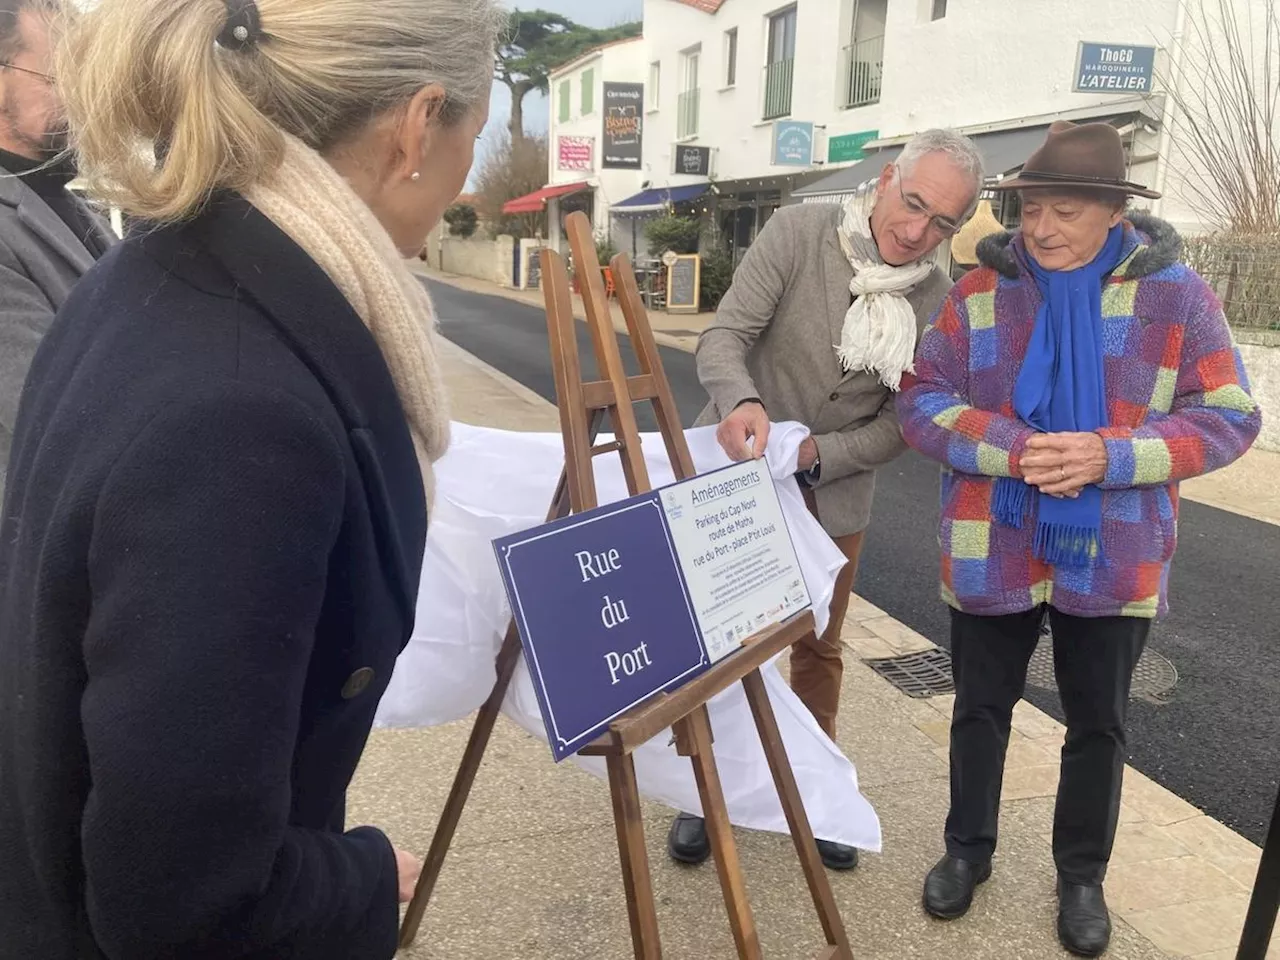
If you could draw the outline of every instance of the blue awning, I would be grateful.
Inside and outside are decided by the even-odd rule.
[[[613,205],[612,209],[625,213],[630,212],[636,213],[661,209],[668,204],[675,204],[694,200],[704,195],[710,186],[709,181],[695,184],[647,189]]]

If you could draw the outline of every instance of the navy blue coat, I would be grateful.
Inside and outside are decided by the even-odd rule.
[[[200,958],[351,960],[394,956],[398,917],[396,863],[388,838],[371,827],[344,832],[344,797],[398,654],[410,637],[426,529],[421,477],[402,409],[378,346],[336,288],[302,250],[240,197],[224,196],[197,219],[124,242],[93,268],[60,312],[33,362],[17,421],[0,535],[0,959],[9,960]]]

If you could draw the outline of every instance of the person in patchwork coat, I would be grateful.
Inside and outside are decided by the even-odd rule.
[[[1158,196],[1127,181],[1120,137],[1111,125],[1058,122],[1018,176],[997,188],[1021,191],[1024,219],[1018,233],[987,237],[979,247],[981,265],[956,284],[927,327],[896,403],[905,440],[941,465],[941,593],[951,609],[951,646],[956,693],[950,740],[951,802],[945,828],[946,854],[925,879],[924,907],[937,918],[952,919],[968,911],[974,890],[991,872],[1004,761],[1013,707],[1024,691],[1027,667],[1046,615],[1052,627],[1056,675],[1067,723],[1053,835],[1059,897],[1058,936],[1077,956],[1103,953],[1112,932],[1102,887],[1116,829],[1126,748],[1125,719],[1132,675],[1154,620],[1166,614],[1170,564],[1175,551],[1179,481],[1224,467],[1245,453],[1258,434],[1262,420],[1219,302],[1205,281],[1180,261],[1181,239],[1167,222],[1125,210],[1128,195]]]

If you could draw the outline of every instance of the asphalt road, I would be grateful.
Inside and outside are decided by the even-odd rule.
[[[1172,573],[1170,617],[1154,628],[1149,646],[1173,663],[1179,679],[1167,705],[1132,701],[1129,728],[1131,762],[1137,769],[1261,845],[1280,781],[1280,607],[1276,574],[1280,569],[1280,528],[1183,500],[1180,527],[1180,545]],[[879,474],[873,523],[869,529],[856,589],[874,604],[944,647],[949,646],[947,612],[937,595],[937,467],[911,451]],[[543,311],[502,298],[469,293],[438,282],[430,284],[443,332],[450,340],[548,399],[555,398]],[[690,353],[663,347],[661,356],[684,422],[688,426],[706,402]],[[1062,715],[1055,691],[1028,687],[1028,699],[1060,720]],[[592,368],[589,337],[580,323],[579,351]],[[646,405],[640,412],[641,429],[655,429]],[[624,339],[623,356],[631,359]]]

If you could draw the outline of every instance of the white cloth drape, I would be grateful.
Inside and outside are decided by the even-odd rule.
[[[543,523],[564,461],[560,434],[510,432],[453,423],[450,451],[436,464],[436,503],[430,522],[414,635],[401,655],[374,722],[380,727],[425,727],[465,717],[484,703],[495,681],[494,661],[509,622],[510,612],[491,541]],[[859,791],[855,768],[819,727],[770,662],[762,672],[815,835],[875,852],[881,848],[880,825],[872,808]],[[715,751],[731,821],[743,827],[783,832],[788,830],[741,684],[736,684],[709,702]],[[825,627],[835,578],[845,559],[806,508],[794,477],[799,445],[809,432],[797,423],[773,424],[766,454],[811,598],[819,632]],[[701,813],[690,761],[677,755],[667,730],[636,751],[635,762],[641,792],[674,808]],[[502,711],[526,731],[545,740],[545,732],[531,680],[522,657]],[[602,505],[629,495],[618,457],[610,456],[594,460],[598,499]],[[685,431],[699,473],[729,464],[715,440],[714,426]],[[660,435],[641,435],[651,485],[658,488],[675,480]],[[571,761],[603,778],[606,774],[603,758],[572,757]]]

